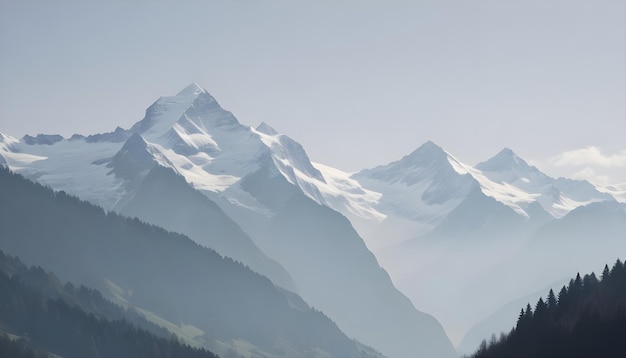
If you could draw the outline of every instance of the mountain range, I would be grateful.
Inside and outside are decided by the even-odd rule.
[[[305,194],[298,179],[305,173],[320,182],[324,179],[312,166],[301,146],[287,138],[262,132],[239,124],[232,114],[222,109],[214,98],[196,85],[190,85],[174,96],[162,97],[147,109],[145,117],[128,130],[118,129],[109,133],[86,136],[76,135],[68,139],[42,135],[17,141],[5,136],[2,155],[11,170],[51,187],[70,193],[110,211],[137,216],[142,220],[187,235],[196,242],[243,263],[281,287],[298,293],[309,304],[327,314],[348,335],[392,357],[409,357],[416,353],[429,356],[453,357],[454,350],[442,327],[434,318],[415,309],[408,298],[394,287],[391,280],[345,217],[328,207],[320,205]]]
[[[416,306],[433,314],[442,321],[452,339],[457,342],[476,324],[508,303],[567,277],[567,272],[589,271],[611,259],[611,253],[626,250],[626,206],[604,189],[585,181],[549,177],[530,165],[509,149],[505,149],[492,158],[473,167],[466,165],[433,143],[429,141],[412,153],[395,162],[351,175],[365,188],[382,194],[376,208],[387,216],[379,225],[362,227],[361,234],[393,278],[397,286],[411,298]],[[591,228],[596,234],[584,236],[574,229]],[[495,292],[486,293],[495,283],[500,288]],[[465,344],[476,347],[480,340]],[[507,327],[490,327],[496,332]],[[596,242],[590,242],[589,237],[598,237]],[[590,213],[581,217],[583,210]]]
[[[128,129],[84,136],[36,135],[19,139],[0,133],[0,164],[26,177],[99,206],[188,236],[195,242],[241,262],[286,290],[299,294],[309,304],[327,314],[348,335],[392,357],[427,356],[450,357],[456,355],[438,320],[442,322],[453,342],[459,343],[466,332],[508,303],[537,291],[577,271],[589,271],[613,258],[613,251],[626,249],[626,210],[620,189],[599,187],[586,181],[549,177],[507,148],[476,166],[466,165],[431,141],[396,161],[352,174],[310,160],[302,145],[263,122],[255,128],[242,125],[205,90],[193,83],[174,96],[161,97],[147,109],[145,117]],[[597,229],[597,235],[578,235],[587,228]],[[466,350],[481,343],[465,341]],[[496,293],[488,291],[494,284],[500,288]],[[508,328],[494,325],[494,332]]]

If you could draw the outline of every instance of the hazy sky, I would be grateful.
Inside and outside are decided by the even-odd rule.
[[[535,1],[313,1],[16,1],[0,0],[0,132],[19,137],[27,133],[88,134],[130,127],[159,96],[174,94],[193,81],[203,86],[244,124],[255,126],[264,121],[303,144],[312,160],[350,171],[394,161],[431,139],[469,165],[485,160],[507,146],[549,174],[585,177],[601,182],[626,183],[626,2],[589,0]]]

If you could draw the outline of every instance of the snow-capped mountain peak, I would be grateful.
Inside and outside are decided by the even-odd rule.
[[[438,145],[431,141],[427,141],[415,150],[406,156],[401,159],[400,162],[404,162],[405,165],[417,166],[421,166],[427,163],[432,163],[439,160],[446,158],[448,154]]]
[[[431,141],[428,141],[409,154],[397,161],[370,169],[366,169],[354,175],[355,178],[368,178],[389,183],[401,183],[410,186],[437,178],[442,178],[448,175],[461,174],[466,174],[467,172],[464,165],[440,147]]]
[[[420,230],[429,230],[458,205],[469,192],[476,188],[476,182],[470,175],[466,175],[468,171],[467,167],[432,141],[428,141],[411,153],[396,161],[370,169],[363,170],[350,177],[355,180],[365,189],[382,194],[379,200],[375,203],[374,208],[385,215],[392,216],[413,222],[421,222]],[[379,245],[374,242],[373,246]]]
[[[14,150],[14,146],[20,141],[18,139],[9,135],[4,134],[0,132],[0,147],[4,148],[6,150]]]
[[[256,127],[256,131],[272,136],[278,135],[279,134],[275,129],[264,122],[262,122]]]
[[[162,97],[149,107],[144,118],[131,127],[130,131],[139,133],[148,141],[160,144],[167,148],[176,148],[183,151],[187,146],[193,151],[217,151],[216,144],[208,133],[216,129],[231,131],[240,130],[244,128],[231,113],[223,109],[215,99],[204,89],[194,83],[188,86],[176,95]]]
[[[514,151],[507,147],[503,149],[493,157],[486,161],[479,163],[475,168],[485,171],[499,171],[508,169],[512,166],[527,166],[526,162],[514,153]]]
[[[520,157],[509,148],[503,148],[498,154],[486,161],[476,165],[475,168],[483,172],[489,179],[499,183],[507,183],[525,188],[529,186],[535,186],[539,185],[543,187],[551,180],[548,176],[539,171],[536,167],[529,165],[525,160]]]
[[[492,158],[475,166],[473,175],[480,181],[488,184],[483,186],[483,191],[487,194],[519,211],[518,207],[525,207],[530,203],[536,201],[540,203],[542,207],[554,217],[560,218],[575,208],[595,201],[612,200],[611,196],[602,193],[588,182],[577,180],[554,179],[543,173],[535,167],[530,165],[507,147]],[[499,188],[497,191],[505,195],[491,195],[485,188],[490,186]],[[483,175],[489,182],[479,179]]]
[[[201,93],[208,93],[207,91],[198,84],[194,82],[187,86],[178,93],[177,96],[182,96],[197,95]]]

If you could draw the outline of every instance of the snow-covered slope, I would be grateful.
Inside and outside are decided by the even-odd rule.
[[[487,161],[478,164],[475,168],[481,171],[484,176],[493,182],[514,187],[528,194],[529,198],[540,203],[545,210],[558,219],[576,208],[593,202],[610,200],[614,199],[611,195],[598,191],[596,187],[587,181],[562,178],[554,179],[541,172],[535,167],[531,166],[509,149],[505,148],[495,156]],[[521,207],[524,202],[520,201]]]
[[[87,136],[76,135],[69,139],[46,136],[29,137],[18,141],[13,140],[2,148],[2,154],[10,168],[57,190],[63,190],[100,205],[107,209],[138,216],[143,220],[189,235],[194,240],[235,258],[280,283],[271,266],[261,264],[274,258],[289,271],[302,297],[332,318],[348,335],[374,347],[390,357],[410,357],[416,354],[435,357],[453,357],[454,351],[441,326],[433,317],[416,310],[408,299],[394,287],[390,279],[347,220],[335,210],[346,211],[378,222],[385,217],[372,207],[380,195],[363,189],[345,173],[319,165],[313,165],[301,145],[264,124],[255,129],[242,125],[205,90],[193,83],[174,96],[162,97],[149,107],[144,118],[129,129],[119,128],[112,132]],[[222,235],[218,230],[233,219],[230,240],[214,240]],[[32,157],[17,162],[24,153]],[[255,242],[246,243],[246,232]],[[235,233],[240,225],[244,232]],[[255,266],[254,256],[260,257]],[[213,218],[203,220],[204,214]],[[256,245],[264,252],[255,251]]]
[[[175,96],[162,97],[147,109],[144,119],[134,125],[129,131],[140,134],[147,142],[152,143],[187,181],[193,185],[196,189],[215,192],[221,192],[246,175],[258,169],[257,160],[264,148],[262,143],[251,129],[240,124],[231,113],[222,109],[214,98],[205,90],[193,83]],[[167,162],[160,165],[168,166]]]
[[[35,141],[24,139],[18,142],[9,139],[10,146],[4,145],[0,149],[8,167],[14,171],[36,180],[57,190],[63,190],[69,193],[80,195],[83,199],[94,203],[107,209],[111,209],[124,194],[123,181],[119,178],[108,174],[110,170],[101,159],[113,157],[120,148],[123,143],[99,142],[88,143],[84,137],[77,139],[62,139],[51,144],[46,141]],[[40,135],[33,138],[46,138]]]
[[[379,195],[379,200],[368,203],[388,220],[407,220],[422,224],[411,232],[410,236],[416,236],[424,233],[433,228],[469,195],[474,186],[478,186],[484,195],[491,197],[510,208],[519,215],[528,218],[534,209],[533,203],[538,203],[555,218],[559,218],[577,207],[599,201],[614,200],[613,191],[600,189],[586,181],[562,178],[554,179],[541,172],[535,167],[529,165],[511,150],[506,148],[492,158],[473,167],[465,164],[432,142],[427,142],[410,154],[395,162],[369,169],[363,170],[351,176],[364,188]]]
[[[381,212],[414,220],[437,223],[468,194],[474,182],[465,169],[464,165],[432,142],[427,142],[412,153],[395,162],[357,173],[351,177],[359,182],[363,186],[376,192],[384,193],[376,206]]]
[[[448,153],[433,143],[427,142],[412,153],[395,162],[362,171],[350,177],[368,191],[379,193],[379,200],[371,204],[375,210],[386,216],[380,225],[366,226],[358,223],[357,219],[353,220],[371,249],[376,250],[393,245],[433,229],[466,197],[476,183],[466,172],[465,166]]]
[[[623,183],[619,184],[604,186],[596,186],[596,189],[600,192],[609,194],[614,197],[617,201],[624,203],[626,203],[626,183]]]
[[[345,214],[350,214],[370,220],[381,221],[386,217],[373,208],[381,195],[377,193],[363,189],[358,182],[350,178],[348,174],[337,169],[317,163],[312,163],[301,145],[286,135],[280,134],[266,123],[261,123],[255,131],[271,151],[273,161],[284,177],[292,184],[300,188],[304,194],[318,203],[329,207]]]
[[[69,140],[56,135],[25,136],[21,141],[3,135],[0,152],[9,168],[56,190],[62,190],[110,210],[114,210],[187,235],[197,242],[244,263],[254,270],[271,278],[276,284],[295,291],[296,287],[284,268],[263,253],[245,232],[207,197],[185,191],[180,186],[189,183],[196,189],[213,192],[223,191],[249,172],[257,169],[256,155],[266,147],[250,129],[239,124],[230,113],[222,109],[206,91],[193,84],[174,96],[160,98],[146,112],[146,116],[129,130],[118,128],[113,132],[88,136],[74,135]],[[157,167],[164,167],[181,178],[169,177],[164,170],[159,179],[149,175]],[[220,141],[219,147],[212,137]],[[184,202],[175,198],[188,198]]]

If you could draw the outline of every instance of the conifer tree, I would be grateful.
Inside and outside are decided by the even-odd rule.
[[[532,308],[529,303],[528,303],[526,307],[526,316],[527,318],[531,318],[533,317],[533,313]]]
[[[611,276],[614,274],[619,275],[619,271],[620,271],[623,269],[624,265],[619,258],[617,260],[613,267],[611,271]]]
[[[536,304],[534,317],[537,319],[541,319],[545,317],[546,309],[547,311],[547,305],[541,296]]]
[[[584,276],[583,281],[583,290],[586,292],[593,292],[593,290],[597,287],[598,281],[596,275],[595,277],[595,273],[590,273],[592,274],[586,275]]]
[[[602,281],[608,280],[610,276],[610,271],[608,265],[609,264],[605,264],[605,265],[601,278]]]
[[[529,303],[521,311],[516,328],[496,342],[491,341],[479,351],[472,355],[473,358],[505,357],[510,358],[552,358],[557,357],[580,358],[598,357],[609,358],[621,358],[626,357],[626,287],[626,266],[619,259],[612,268],[606,266],[600,282],[593,273],[581,278],[579,274],[571,280],[567,288],[563,285],[556,299],[553,289],[549,293],[546,300],[539,298],[533,314]]]
[[[550,289],[547,300],[547,305],[550,310],[552,310],[556,309],[557,304],[557,300],[555,296],[554,291],[551,289]]]

